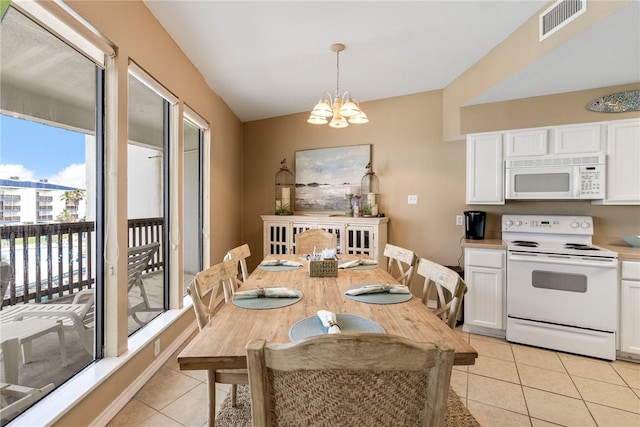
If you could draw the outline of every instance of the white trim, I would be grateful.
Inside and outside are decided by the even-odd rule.
[[[184,308],[177,310],[170,310],[152,320],[129,339],[129,350],[120,356],[104,358],[89,366],[52,392],[11,422],[11,426],[46,426],[54,424],[74,406],[81,403],[83,399],[95,390],[143,349],[151,343],[168,327],[188,311],[190,311],[192,303],[190,297],[184,297]],[[182,332],[169,346],[165,347],[159,356],[137,377],[125,389],[102,413],[98,415],[90,425],[95,426],[102,426],[107,424],[150,379],[179,347],[198,329],[195,321]]]
[[[184,116],[186,120],[187,120],[197,127],[205,131],[209,129],[209,123],[208,123],[185,103],[184,106]]]
[[[174,95],[167,89],[159,83],[145,71],[133,61],[129,59],[128,73],[135,77],[146,86],[160,96],[168,101],[173,105],[178,104],[178,98]]]
[[[12,0],[11,5],[61,38],[100,65],[105,66],[105,56],[115,57],[115,50],[97,31],[97,30],[80,17],[66,5],[59,1],[44,1],[38,2],[31,0]]]

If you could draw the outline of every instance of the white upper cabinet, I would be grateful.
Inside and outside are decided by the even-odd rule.
[[[548,130],[545,128],[538,128],[534,129],[530,129],[510,131],[506,133],[505,146],[505,154],[506,158],[515,157],[547,155],[548,151]]]
[[[503,141],[502,133],[488,133],[486,134],[475,134],[467,136],[466,159],[466,204],[505,204],[504,192]]]
[[[584,124],[580,125],[559,126],[554,128],[553,147],[553,154],[597,153],[603,151],[601,140],[602,125],[598,124]]]
[[[606,198],[602,201],[595,203],[604,204],[640,204],[640,119],[618,121],[607,124],[606,155]]]

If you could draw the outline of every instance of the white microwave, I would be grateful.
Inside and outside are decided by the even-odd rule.
[[[596,155],[587,154],[583,155],[512,158],[505,160],[506,183],[505,190],[505,199],[516,200],[588,200],[603,199],[605,194],[605,167],[603,155]]]

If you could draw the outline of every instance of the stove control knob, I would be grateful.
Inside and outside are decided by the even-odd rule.
[[[505,225],[507,226],[511,226],[513,225],[513,221],[511,220],[506,220]]]
[[[519,227],[520,226],[522,225],[522,221],[518,220],[515,221],[515,226]]]
[[[591,226],[590,225],[588,222],[583,222],[581,225],[582,228],[587,229]]]
[[[581,225],[578,222],[574,221],[570,224],[571,228],[577,228]]]

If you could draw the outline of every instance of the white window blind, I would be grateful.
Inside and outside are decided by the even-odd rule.
[[[13,0],[11,5],[40,24],[101,66],[105,66],[105,56],[114,57],[115,51],[111,44],[99,34],[97,30],[84,20],[65,4],[57,0],[51,1]]]

